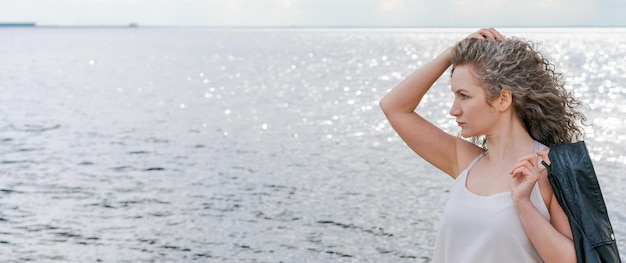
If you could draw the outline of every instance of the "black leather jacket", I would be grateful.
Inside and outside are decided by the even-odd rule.
[[[543,164],[548,168],[548,178],[551,184],[556,198],[568,217],[572,232],[578,262],[590,263],[595,262],[604,262],[615,263],[621,261],[612,227],[608,217],[607,210],[595,172],[584,141],[568,144],[552,145],[548,155],[552,165]]]

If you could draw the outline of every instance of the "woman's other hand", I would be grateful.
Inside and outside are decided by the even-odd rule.
[[[546,152],[540,151],[536,151],[536,155],[530,155],[520,158],[509,173],[512,177],[513,181],[512,182],[511,194],[514,202],[516,203],[522,201],[529,201],[531,192],[540,175],[547,169],[542,165],[541,167],[538,163],[537,156],[538,156],[549,164],[549,160]]]

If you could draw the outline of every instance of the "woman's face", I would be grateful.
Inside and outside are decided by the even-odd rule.
[[[455,98],[450,110],[450,114],[456,118],[457,123],[461,128],[461,135],[466,138],[489,134],[491,130],[497,122],[498,112],[487,100],[484,88],[479,85],[474,78],[471,71],[472,65],[462,65],[456,66],[453,72],[451,80],[451,89],[454,94]]]

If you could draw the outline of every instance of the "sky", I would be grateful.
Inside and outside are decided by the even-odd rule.
[[[573,26],[626,26],[626,0],[0,0],[0,23],[17,22],[32,22],[42,25],[71,26],[126,25],[130,23],[136,23],[142,26],[277,26],[333,27],[340,26],[373,27],[479,27],[492,26],[496,27]]]

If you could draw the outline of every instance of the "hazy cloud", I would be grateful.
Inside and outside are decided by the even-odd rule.
[[[626,26],[626,0],[528,0],[524,1],[504,0],[305,0],[0,0],[0,19],[7,21],[33,21],[42,24],[116,24],[132,22],[148,25],[245,26],[577,26],[604,26],[613,25]]]

